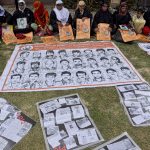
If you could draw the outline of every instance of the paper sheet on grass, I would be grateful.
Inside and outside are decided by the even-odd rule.
[[[19,110],[19,109],[12,105],[6,100],[2,98],[0,98],[0,149],[3,150],[9,150],[13,148],[18,142],[20,142],[24,136],[28,134],[28,133],[35,124],[35,121],[34,121],[27,116]]]
[[[140,84],[124,85],[120,86],[122,85],[116,87],[118,91],[120,98],[121,104],[122,104],[127,115],[129,119],[133,126],[139,127],[140,126],[150,126],[150,85],[147,83],[142,83]]]
[[[84,103],[81,99],[78,94],[71,94],[73,95],[62,96],[64,97],[59,97],[51,99],[37,103],[37,107],[39,115],[41,121],[41,125],[43,132],[44,137],[47,150],[50,150],[57,149],[60,147],[64,147],[68,150],[70,149],[74,149],[78,150],[80,149],[84,149],[88,147],[94,146],[94,145],[103,141],[103,139],[100,133],[96,127],[96,126],[91,118],[87,109]],[[55,102],[56,104],[56,100],[61,106],[59,108],[53,107],[57,109],[52,109],[53,105],[49,105],[49,102]],[[44,108],[50,111],[43,111]],[[45,116],[47,116],[47,119],[45,119]],[[54,125],[53,123],[54,120]]]
[[[94,149],[95,150],[141,150],[141,149],[134,141],[129,135],[127,132],[126,132],[122,133],[122,134],[107,142]]]

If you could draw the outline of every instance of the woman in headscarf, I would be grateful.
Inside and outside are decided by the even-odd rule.
[[[31,24],[34,23],[34,17],[33,13],[30,9],[26,7],[26,4],[24,0],[19,0],[18,3],[18,10],[15,11],[13,15],[13,21],[14,33],[17,34],[21,34],[28,33],[34,30],[31,28]]]
[[[92,23],[92,14],[88,8],[87,7],[84,1],[82,0],[80,1],[79,2],[77,8],[75,12],[74,19],[74,26],[76,29],[76,20],[78,19],[82,19],[84,21],[86,19],[90,18],[90,19]]]
[[[109,6],[107,1],[103,1],[102,3],[101,1],[100,8],[95,15],[94,18],[92,26],[92,29],[93,33],[97,33],[98,31],[98,24],[101,23],[105,23],[109,24],[109,30],[112,31],[113,27],[113,20],[112,15],[109,11],[108,8]]]
[[[142,32],[142,28],[143,30],[146,21],[144,20],[143,16],[144,12],[142,8],[140,8],[136,11],[138,12],[132,17],[133,24],[135,31],[137,34],[141,34]]]
[[[12,25],[12,15],[8,12],[0,5],[0,40],[2,36],[2,28],[3,26]]]
[[[147,36],[150,35],[150,7],[149,10],[148,9],[146,13],[145,11],[144,18],[146,21],[145,27],[143,29],[143,34]]]
[[[35,10],[34,13],[35,23],[31,24],[31,26],[34,30],[36,34],[36,35],[40,36],[47,35],[52,35],[52,28],[49,24],[50,20],[49,19],[49,14],[48,12],[44,7],[43,3],[39,1],[35,1],[33,5]]]
[[[113,18],[113,19],[115,30],[116,32],[117,30],[118,29],[120,25],[125,25],[129,27],[130,29],[131,27],[130,21],[132,20],[131,16],[128,11],[128,7],[126,2],[122,2],[120,5],[119,10],[118,9],[115,13],[114,11]]]
[[[59,32],[58,27],[58,26],[62,26],[61,27],[65,25],[70,25],[68,24],[72,25],[72,18],[70,14],[68,9],[63,6],[63,4],[62,0],[57,0],[56,3],[56,4],[55,8],[51,11],[50,18],[50,24],[51,24],[53,28],[53,32],[56,33],[58,33]]]

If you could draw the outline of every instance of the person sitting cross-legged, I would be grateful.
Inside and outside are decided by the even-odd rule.
[[[31,26],[32,23],[34,23],[34,17],[33,13],[30,9],[26,7],[26,4],[24,0],[19,0],[18,3],[18,9],[14,12],[13,17],[13,24],[14,32],[18,38],[23,34],[28,33],[33,31],[32,27]]]
[[[53,28],[53,32],[57,34],[59,31],[58,26],[63,27],[61,26],[68,25],[72,25],[72,18],[70,14],[68,9],[63,6],[63,4],[62,0],[57,0],[56,3],[55,8],[51,11],[50,18],[50,24],[51,24]]]
[[[52,27],[53,26],[49,25],[50,20],[49,19],[49,14],[48,12],[44,7],[43,3],[39,1],[35,1],[33,5],[35,10],[34,13],[35,23],[32,23],[31,26],[34,30],[36,34],[36,35],[40,36],[47,35],[52,35]]]

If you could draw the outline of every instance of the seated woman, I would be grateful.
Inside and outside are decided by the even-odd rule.
[[[120,25],[126,25],[127,27],[131,28],[131,24],[130,23],[132,19],[131,16],[128,11],[128,7],[126,3],[124,2],[123,1],[120,5],[119,10],[116,11],[113,15],[113,20],[115,29],[115,33],[116,32]]]
[[[143,16],[144,12],[142,8],[140,8],[137,10],[137,14],[132,17],[132,21],[133,23],[134,29],[137,34],[141,34],[142,32],[142,28],[143,30],[146,21],[144,20]]]
[[[113,21],[112,14],[109,12],[108,7],[108,3],[104,1],[104,2],[101,3],[100,8],[95,15],[94,18],[92,26],[92,31],[93,33],[97,33],[98,31],[98,24],[101,23],[105,23],[109,24],[109,30],[112,31],[113,27]]]
[[[31,24],[34,23],[34,16],[32,11],[28,8],[26,8],[26,4],[24,0],[19,0],[18,3],[18,10],[15,11],[13,15],[13,21],[14,33],[18,35],[19,34],[29,33],[30,32],[34,30],[31,28]]]
[[[75,12],[74,18],[74,22],[73,25],[75,29],[76,27],[76,19],[82,19],[83,21],[88,18],[90,18],[91,24],[92,22],[92,15],[90,11],[86,6],[85,2],[81,0],[80,2],[79,0],[78,6]]]
[[[2,36],[2,28],[3,26],[12,25],[12,15],[8,12],[0,5],[0,40]]]
[[[34,13],[35,23],[31,24],[31,26],[35,32],[36,34],[36,35],[40,36],[47,35],[52,35],[52,28],[49,24],[49,14],[48,12],[44,7],[43,3],[39,1],[35,1],[33,5],[34,5],[34,9],[35,9]]]
[[[69,25],[69,24],[72,25],[72,18],[70,14],[68,9],[64,7],[63,6],[63,2],[61,0],[57,0],[56,3],[56,4],[55,8],[51,11],[50,18],[50,24],[51,24],[53,28],[53,32],[56,33],[60,32],[59,31],[58,26]]]
[[[145,27],[143,29],[143,34],[147,36],[150,35],[150,8],[146,13],[145,11],[144,18],[146,21]]]

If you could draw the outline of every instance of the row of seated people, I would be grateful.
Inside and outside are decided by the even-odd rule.
[[[40,36],[47,35],[57,34],[59,32],[58,27],[61,26],[68,25],[72,25],[73,29],[76,29],[76,21],[78,18],[83,20],[83,21],[88,18],[90,18],[91,22],[91,33],[95,33],[98,32],[98,24],[101,23],[105,23],[109,24],[109,29],[112,34],[115,34],[118,29],[121,25],[125,25],[129,27],[130,28],[134,29],[137,34],[141,34],[142,33],[146,35],[146,36],[150,35],[150,10],[149,10],[144,13],[143,9],[138,9],[137,13],[131,17],[131,16],[128,10],[128,6],[126,2],[122,2],[117,10],[112,14],[109,10],[109,4],[107,1],[103,1],[100,5],[99,9],[93,17],[91,12],[90,11],[87,7],[84,1],[79,1],[77,8],[75,11],[73,19],[68,9],[64,7],[63,2],[62,0],[57,0],[56,3],[55,8],[51,11],[50,16],[48,12],[49,11],[44,8],[44,4],[38,0],[35,1],[33,5],[34,9],[34,13],[33,11],[26,7],[26,4],[24,0],[19,0],[18,3],[18,8],[12,15],[6,10],[1,6],[0,7],[0,36],[2,36],[2,26],[11,25],[13,25],[13,30],[16,36],[19,34],[22,34],[31,32],[31,31]]]

